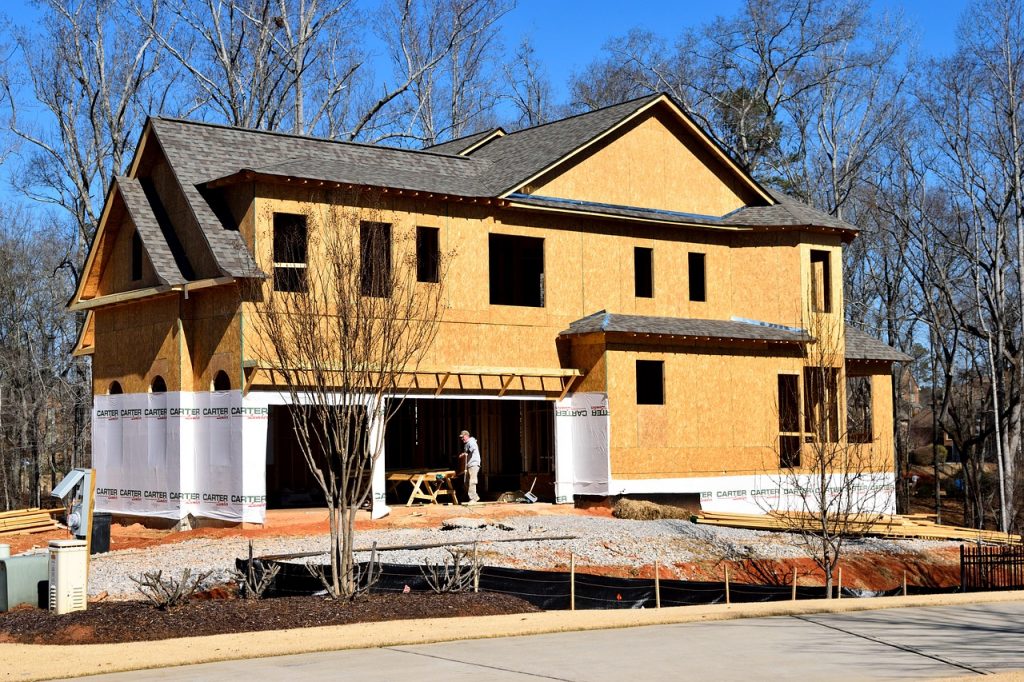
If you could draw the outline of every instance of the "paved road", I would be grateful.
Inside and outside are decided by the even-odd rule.
[[[123,680],[215,680],[223,682],[282,679],[329,680],[447,682],[520,682],[546,680],[582,682],[608,682],[697,679],[714,680],[899,680],[928,679],[1024,669],[1024,601],[960,607],[929,607],[671,625],[332,652],[228,662],[89,677],[92,682]]]

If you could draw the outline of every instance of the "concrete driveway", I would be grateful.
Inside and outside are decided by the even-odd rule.
[[[368,682],[406,680],[427,682],[560,680],[578,682],[621,682],[633,679],[654,680],[896,680],[948,678],[1024,669],[1024,602],[997,603],[788,616],[512,637],[283,656],[95,676],[89,680],[208,680],[250,682],[255,679],[356,680]]]

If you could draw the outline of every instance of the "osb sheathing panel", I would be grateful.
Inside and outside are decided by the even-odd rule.
[[[698,352],[674,352],[614,350],[607,355],[611,419],[611,463],[613,476],[627,478],[665,478],[765,472],[777,458],[773,445],[778,433],[777,401],[777,374],[784,372],[800,373],[802,365],[800,358],[763,354],[750,351],[725,354],[706,349]],[[665,405],[636,405],[635,364],[637,360],[660,360],[664,362]]]
[[[94,394],[106,394],[112,381],[118,381],[125,393],[143,393],[149,390],[153,380],[158,375],[162,376],[169,391],[181,390],[181,379],[179,369],[179,341],[177,321],[178,299],[175,294],[96,310],[94,318],[95,324],[96,347],[92,360]]]
[[[686,227],[628,226],[607,221],[528,213],[465,203],[427,201],[404,197],[377,195],[344,223],[354,230],[360,218],[392,223],[393,242],[398,243],[419,225],[439,228],[441,253],[452,254],[445,286],[446,310],[435,342],[422,363],[427,366],[478,365],[505,367],[558,367],[566,364],[558,355],[554,339],[573,321],[602,309],[617,313],[716,319],[738,316],[784,324],[801,325],[801,256],[809,257],[796,236],[709,231]],[[491,305],[489,289],[489,236],[493,233],[544,238],[545,286],[543,308]],[[274,212],[307,213],[315,219],[325,213],[320,203],[333,195],[288,186],[260,184],[252,211],[255,224],[254,252],[261,267],[269,273],[272,267],[272,216]],[[641,300],[634,296],[633,250],[636,245],[654,249],[654,298]],[[688,301],[687,253],[705,253],[707,302]],[[261,342],[253,336],[245,341],[255,350]],[[339,192],[333,198],[351,198],[351,194]],[[262,284],[269,291],[270,279]],[[253,305],[246,314],[256,314]]]
[[[110,240],[109,250],[105,251],[96,295],[101,296],[155,286],[160,284],[145,248],[142,251],[142,277],[138,280],[131,280],[132,244],[135,227],[125,210],[112,210],[105,229]],[[115,222],[111,219],[120,218]]]
[[[733,172],[725,170],[718,159],[684,129],[669,112],[659,108],[644,116],[570,162],[569,168],[559,168],[532,184],[528,192],[534,195],[630,206],[637,206],[704,215],[721,216],[744,206],[743,192],[753,201],[752,190],[740,188]]]
[[[182,307],[182,323],[185,330],[191,365],[190,390],[209,390],[216,373],[221,370],[227,373],[233,388],[240,388],[242,368],[241,356],[243,324],[240,314],[241,304],[238,291],[234,286],[225,286],[194,291]]]

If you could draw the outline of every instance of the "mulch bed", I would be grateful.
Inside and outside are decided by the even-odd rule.
[[[334,601],[320,597],[289,597],[261,600],[243,600],[239,599],[196,601],[165,611],[158,610],[147,602],[134,601],[93,603],[85,610],[57,616],[41,609],[24,609],[0,614],[0,641],[36,644],[83,644],[133,642],[229,633],[249,632],[407,619],[524,613],[539,610],[520,598],[495,593],[410,593],[365,595],[352,601]]]

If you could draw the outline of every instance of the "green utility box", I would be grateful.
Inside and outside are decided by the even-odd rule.
[[[45,609],[48,604],[48,553],[42,553],[16,556],[0,559],[0,612],[5,612],[19,606],[26,605]]]

